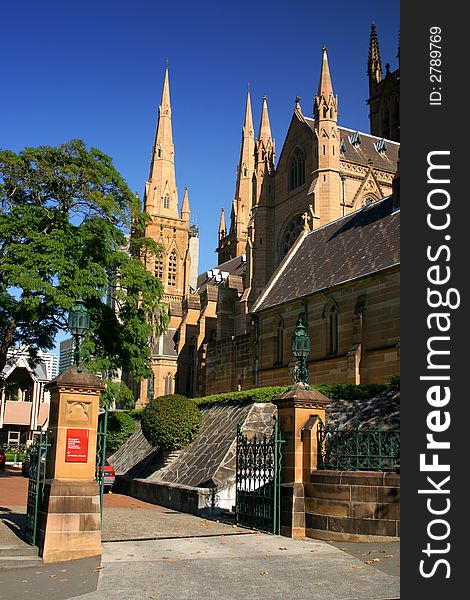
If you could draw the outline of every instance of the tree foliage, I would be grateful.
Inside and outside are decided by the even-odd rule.
[[[106,446],[107,453],[110,452],[114,452],[119,449],[126,440],[134,433],[136,425],[134,420],[127,412],[110,412],[108,415],[107,427]],[[104,417],[102,413],[99,420],[103,420]]]
[[[115,403],[117,408],[128,410],[133,409],[135,402],[134,397],[130,389],[121,381],[105,380],[105,389],[101,392],[100,399],[100,406],[104,407],[106,406],[110,407]]]
[[[167,318],[160,301],[162,290],[161,282],[145,269],[140,258],[143,252],[155,254],[160,250],[154,241],[143,236],[147,216],[141,212],[139,203],[113,165],[111,158],[95,148],[87,149],[83,141],[73,140],[56,148],[48,147],[27,148],[18,154],[11,151],[0,151],[0,372],[5,364],[8,350],[20,345],[29,345],[32,359],[38,349],[48,350],[53,348],[56,334],[67,327],[67,314],[77,298],[82,297],[91,314],[91,330],[86,346],[89,355],[93,357],[95,370],[107,372],[120,367],[140,378],[149,375],[149,340],[164,329]],[[131,228],[133,245],[137,250],[131,256],[128,251]],[[112,302],[105,301],[108,291]]]

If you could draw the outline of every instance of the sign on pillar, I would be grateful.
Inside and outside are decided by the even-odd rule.
[[[74,366],[46,385],[51,395],[49,434],[50,446],[46,461],[46,480],[44,496],[39,508],[38,519],[38,538],[39,554],[46,563],[56,562],[101,555],[100,493],[95,477],[98,416],[99,412],[99,397],[104,386],[96,376]]]

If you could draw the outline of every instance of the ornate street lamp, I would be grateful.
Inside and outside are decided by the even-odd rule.
[[[82,299],[78,299],[70,311],[68,319],[68,328],[74,339],[74,363],[78,368],[80,365],[80,345],[81,341],[87,334],[90,328],[90,315]]]
[[[302,383],[308,387],[309,373],[306,360],[310,352],[310,338],[307,332],[307,330],[303,322],[302,317],[299,317],[294,334],[293,333],[291,344],[292,353],[297,358],[297,364],[293,370],[293,383]]]

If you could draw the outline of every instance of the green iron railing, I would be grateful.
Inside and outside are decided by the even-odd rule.
[[[28,485],[27,508],[24,534],[28,542],[32,545],[36,545],[39,501],[44,499],[44,492],[46,477],[47,452],[50,445],[48,442],[48,432],[38,432],[35,440],[31,446],[29,452],[29,480]]]
[[[236,480],[236,523],[276,534],[280,533],[280,497],[281,439],[277,421],[275,417],[272,436],[266,436],[249,438],[241,432],[240,424],[237,425]]]
[[[107,432],[108,412],[108,408],[106,406],[103,419],[99,419],[97,434],[96,457],[96,467],[95,474],[96,480],[99,486],[100,496],[100,521],[102,522],[104,487],[104,482],[106,459],[106,440]]]
[[[340,428],[339,422],[335,422],[335,426],[326,426],[320,422],[317,435],[318,445],[318,469],[345,470],[355,470],[400,472],[400,429],[368,428],[360,429],[360,424],[357,420],[351,428]]]

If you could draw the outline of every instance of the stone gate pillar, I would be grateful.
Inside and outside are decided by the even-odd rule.
[[[282,447],[281,492],[281,534],[291,537],[305,537],[305,504],[304,483],[308,483],[310,478],[310,471],[316,469],[317,446],[316,439],[316,428],[320,420],[326,424],[326,408],[330,401],[326,396],[314,389],[310,389],[302,383],[296,383],[293,387],[271,401],[278,407],[279,426],[283,439],[287,441]]]
[[[100,497],[98,484],[95,479],[97,432],[100,393],[104,386],[98,377],[88,372],[79,370],[74,366],[45,386],[51,393],[48,441],[50,445],[47,453],[46,470],[46,481],[44,497],[39,499],[38,526],[37,525],[39,553],[44,562],[50,563],[101,555]]]

